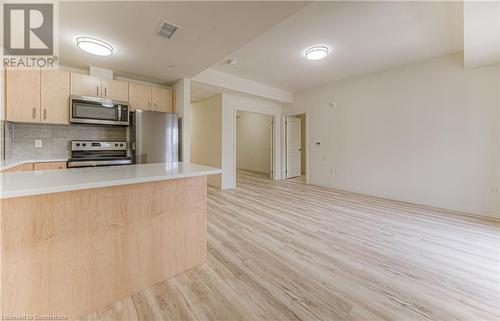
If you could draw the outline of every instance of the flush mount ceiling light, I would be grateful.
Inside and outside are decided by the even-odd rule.
[[[305,57],[310,60],[319,60],[324,58],[328,55],[329,51],[327,47],[325,46],[315,46],[308,48],[305,52]]]
[[[89,37],[78,37],[76,40],[77,46],[84,51],[91,54],[101,56],[109,56],[113,54],[113,47],[109,44],[101,40]]]

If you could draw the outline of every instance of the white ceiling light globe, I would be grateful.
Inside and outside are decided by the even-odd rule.
[[[307,59],[312,60],[319,60],[324,58],[328,55],[329,51],[327,47],[325,46],[314,46],[306,50],[305,55]]]
[[[91,54],[99,56],[109,56],[113,54],[113,47],[109,44],[101,40],[89,37],[78,37],[76,40],[77,46],[84,51]]]

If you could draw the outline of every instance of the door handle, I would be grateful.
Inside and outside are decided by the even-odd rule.
[[[35,106],[32,110],[32,118],[35,119],[36,119],[36,109],[37,109]]]
[[[45,107],[43,111],[43,117],[45,121],[47,118],[47,110]]]

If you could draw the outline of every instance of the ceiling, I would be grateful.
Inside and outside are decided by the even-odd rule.
[[[204,83],[192,80],[190,83],[190,94],[191,102],[197,102],[204,99],[214,96],[223,92],[225,92],[225,89],[219,87]]]
[[[377,2],[354,2],[316,2],[309,5],[294,15],[219,61],[213,68],[220,71],[292,91],[300,90],[343,78],[436,57],[463,50],[463,35],[462,2]],[[318,44],[327,45],[332,51],[327,58],[317,61],[309,61],[304,58],[304,51],[307,47]],[[230,58],[238,60],[234,67],[226,62]]]
[[[66,2],[60,1],[59,6],[59,55],[61,64],[78,68],[85,68],[91,65],[114,70],[115,75],[170,85],[184,77],[191,77],[201,72],[242,46],[304,7],[306,3],[300,2],[160,2],[131,1],[119,2],[114,1]],[[112,57],[99,57],[88,54],[78,49],[75,44],[75,38],[82,35],[95,37],[110,43],[116,48]],[[160,37],[154,33],[163,19],[180,27],[170,40]]]

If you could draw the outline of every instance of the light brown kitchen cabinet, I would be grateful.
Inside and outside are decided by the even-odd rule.
[[[172,92],[169,88],[152,87],[152,110],[163,112],[172,112]]]
[[[34,163],[34,170],[42,170],[61,169],[65,169],[66,167],[66,162],[43,162],[39,163]]]
[[[69,124],[69,103],[70,81],[70,77],[69,72],[52,70],[41,70],[41,123],[64,124]]]
[[[136,109],[151,110],[151,105],[152,87],[145,85],[134,83],[129,83],[129,110],[132,111]]]
[[[6,70],[6,120],[14,122],[42,123],[69,124],[69,73],[64,71],[32,70]]]
[[[24,163],[1,171],[1,173],[17,172],[22,171],[32,171],[33,169],[33,163]]]
[[[9,70],[7,69],[5,74],[6,120],[14,122],[29,122],[40,123],[40,70]]]
[[[100,78],[88,75],[77,73],[71,73],[71,95],[82,96],[100,97],[101,93],[101,86],[102,82]]]
[[[102,83],[101,90],[102,95],[101,97],[113,100],[120,101],[129,102],[129,86],[128,82],[116,80],[106,79],[102,79]]]

